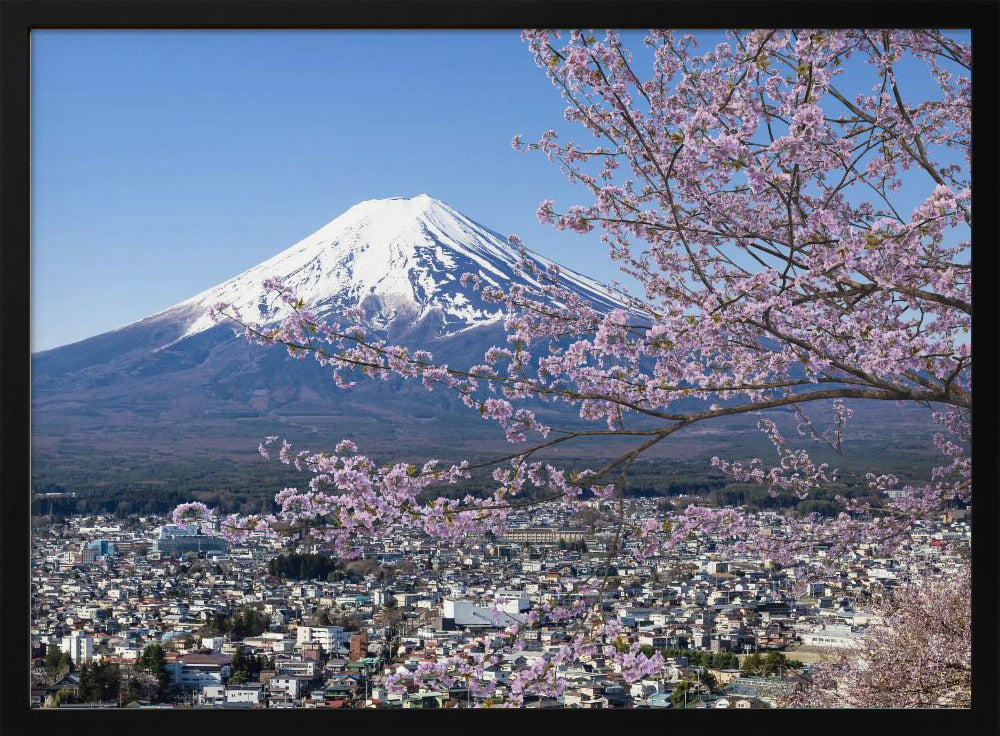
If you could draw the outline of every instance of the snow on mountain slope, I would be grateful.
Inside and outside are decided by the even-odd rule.
[[[263,303],[261,282],[277,275],[318,314],[335,314],[352,305],[362,303],[376,328],[405,317],[415,324],[435,310],[443,317],[437,335],[447,335],[504,318],[498,305],[484,303],[472,289],[461,286],[460,276],[467,271],[478,275],[483,283],[505,288],[512,283],[534,283],[514,270],[519,255],[501,236],[467,218],[444,203],[424,194],[415,197],[362,201],[309,236],[266,261],[155,316],[176,314],[190,321],[180,339],[202,332],[214,326],[208,315],[209,306],[220,301],[235,305],[245,319],[269,322],[283,318],[287,306]],[[592,279],[566,269],[560,269],[566,284],[601,310],[620,306],[612,293]],[[531,257],[544,268],[552,262],[531,253]]]

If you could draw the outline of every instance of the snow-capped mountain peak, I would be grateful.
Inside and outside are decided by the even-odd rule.
[[[484,303],[476,292],[461,285],[460,278],[467,271],[477,275],[483,283],[506,288],[511,282],[530,282],[514,268],[520,256],[500,235],[478,224],[437,199],[425,195],[361,201],[312,234],[260,264],[168,310],[189,313],[191,321],[181,339],[212,327],[208,307],[219,301],[236,306],[245,318],[269,322],[283,318],[285,306],[262,301],[262,281],[277,276],[319,314],[336,314],[353,305],[362,304],[376,328],[404,317],[414,324],[435,312],[442,320],[435,332],[441,336],[503,319],[499,305]],[[597,306],[618,306],[607,288],[582,275],[561,268],[567,281]],[[540,265],[548,266],[549,260],[531,254]]]

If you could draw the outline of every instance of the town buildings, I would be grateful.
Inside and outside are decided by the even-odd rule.
[[[688,695],[696,707],[770,707],[801,673],[789,672],[778,678],[748,678],[736,667],[692,665],[693,658],[730,653],[739,660],[754,652],[784,651],[792,658],[828,647],[847,647],[871,623],[864,602],[873,591],[899,583],[913,562],[929,562],[944,570],[954,568],[971,537],[969,519],[959,514],[918,524],[892,559],[861,545],[844,559],[830,560],[819,550],[787,568],[744,555],[722,556],[713,540],[695,535],[670,554],[637,561],[621,555],[606,569],[608,536],[578,526],[560,506],[549,506],[510,516],[511,533],[504,539],[475,539],[449,550],[411,529],[363,544],[363,558],[320,580],[284,580],[267,574],[267,561],[283,550],[263,537],[237,546],[147,517],[122,521],[106,517],[71,518],[37,528],[32,540],[33,703],[52,705],[58,690],[74,691],[73,674],[45,672],[44,651],[53,645],[70,654],[75,670],[104,661],[138,673],[140,656],[152,643],[163,647],[169,684],[149,699],[180,707],[253,708],[292,707],[466,707],[484,704],[485,698],[465,688],[393,696],[384,686],[386,677],[450,655],[483,653],[542,601],[580,602],[579,581],[599,574],[607,579],[603,591],[584,599],[622,622],[629,642],[677,653],[658,676],[630,683],[602,657],[558,667],[568,686],[560,698],[528,697],[525,707],[673,707],[672,694],[681,682],[693,683]],[[555,652],[569,633],[557,624],[532,628],[519,651],[507,653],[484,674],[501,700],[516,672]],[[629,517],[639,519],[658,513],[653,500],[637,499],[629,502]],[[219,626],[237,620],[252,622],[244,632]],[[780,518],[763,514],[760,521],[780,531]],[[714,687],[700,684],[711,673]]]

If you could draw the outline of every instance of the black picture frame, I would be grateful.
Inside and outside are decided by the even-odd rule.
[[[998,420],[996,347],[998,303],[996,252],[999,241],[997,172],[1000,168],[997,129],[999,3],[991,1],[828,2],[702,0],[654,2],[627,0],[621,2],[500,0],[347,0],[340,2],[317,0],[4,0],[0,5],[2,124],[0,131],[0,277],[0,383],[2,406],[0,457],[0,520],[3,564],[0,591],[0,733],[39,736],[83,731],[140,732],[148,728],[205,732],[236,727],[255,733],[292,728],[364,728],[377,732],[438,733],[452,728],[483,733],[573,728],[588,732],[675,729],[694,732],[773,733],[784,731],[861,734],[908,728],[958,734],[1000,733],[998,670],[998,538]],[[976,409],[973,414],[974,497],[978,530],[973,537],[973,707],[967,711],[798,711],[708,712],[462,711],[447,713],[353,711],[324,716],[304,711],[30,711],[24,658],[30,648],[29,621],[30,351],[29,345],[30,199],[29,42],[33,28],[479,28],[566,27],[819,27],[828,26],[973,28],[975,197],[979,204],[973,232],[973,287],[977,297],[972,340],[980,359],[973,381]]]

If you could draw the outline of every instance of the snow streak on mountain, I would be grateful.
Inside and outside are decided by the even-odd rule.
[[[190,321],[180,339],[202,332],[214,326],[207,313],[213,302],[227,302],[237,307],[244,318],[268,323],[285,317],[286,305],[262,302],[262,281],[277,275],[319,315],[339,314],[352,305],[363,304],[373,327],[384,327],[402,318],[413,324],[436,312],[441,320],[435,336],[452,335],[472,327],[493,323],[504,318],[499,305],[484,303],[475,291],[460,284],[462,273],[475,273],[483,283],[506,289],[513,283],[535,283],[515,271],[519,255],[500,235],[478,224],[438,200],[424,196],[371,200],[359,203],[311,235],[264,262],[155,316],[188,314]],[[603,311],[620,305],[605,287],[582,275],[560,267],[565,284]],[[552,262],[532,253],[531,258],[544,269]]]

